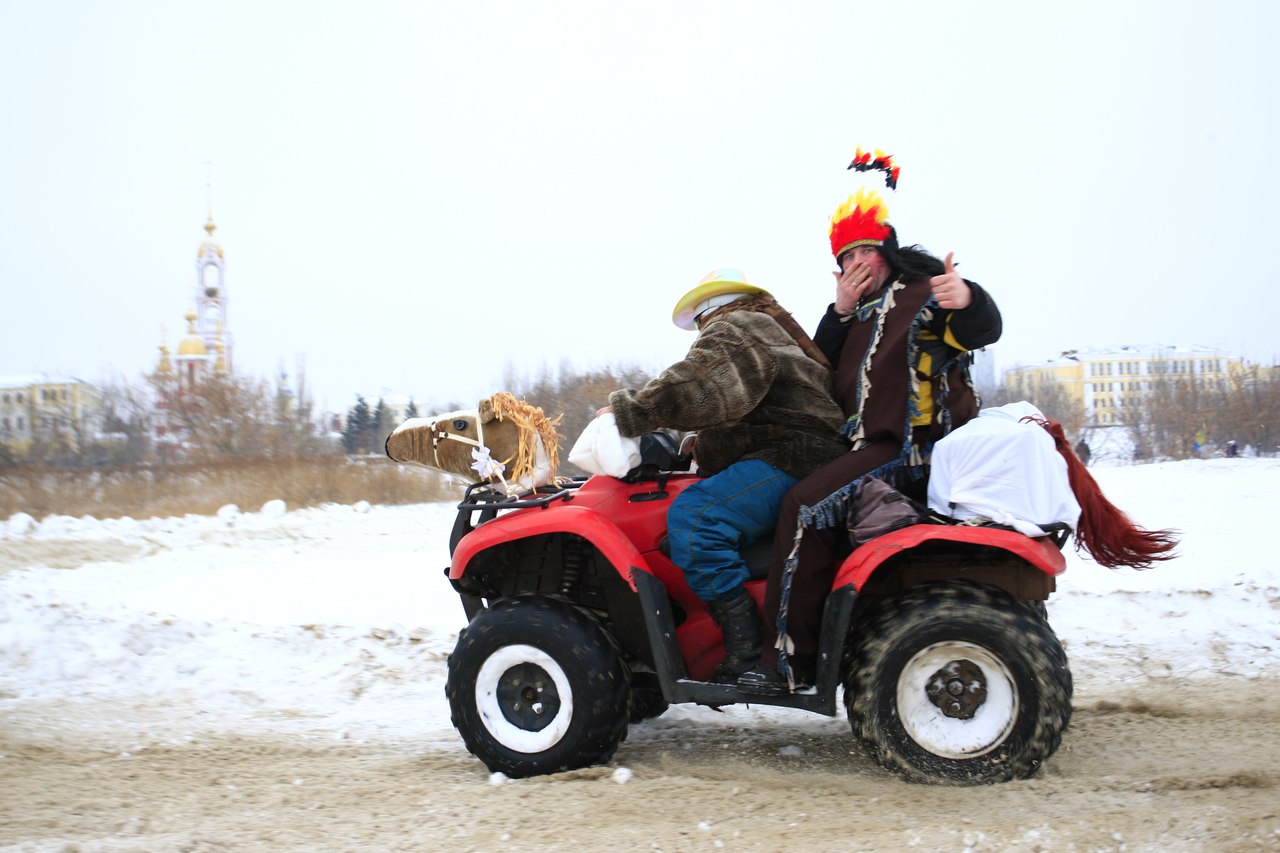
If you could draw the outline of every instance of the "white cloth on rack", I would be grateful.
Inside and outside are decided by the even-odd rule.
[[[928,505],[936,512],[960,520],[983,517],[1011,527],[1029,536],[1043,536],[1042,524],[1063,523],[1075,530],[1081,510],[1071,489],[1065,461],[1048,432],[1037,423],[1021,421],[1025,417],[1045,417],[1032,403],[1022,401],[1000,407],[983,409],[977,417],[938,441],[933,448],[928,490]]]

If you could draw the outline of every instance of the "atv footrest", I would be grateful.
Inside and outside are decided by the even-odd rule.
[[[671,601],[662,582],[648,572],[632,567],[634,580],[644,611],[655,668],[665,699],[672,704],[690,702],[715,707],[732,704],[752,704],[791,707],[831,716],[836,714],[836,682],[838,678],[839,656],[830,654],[820,655],[817,691],[771,697],[743,694],[735,685],[695,681],[689,678],[676,636]],[[839,633],[841,649],[855,594],[850,586],[829,595],[825,608],[824,624],[831,630]]]
[[[836,711],[832,703],[817,690],[809,690],[793,694],[785,694],[774,697],[743,694],[735,685],[695,681],[683,678],[677,680],[673,686],[678,698],[666,697],[670,703],[690,702],[713,707],[735,704],[751,704],[790,707],[831,716],[835,715]]]

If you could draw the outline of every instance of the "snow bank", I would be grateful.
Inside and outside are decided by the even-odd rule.
[[[401,736],[460,750],[443,694],[444,662],[465,617],[443,573],[453,512],[451,503],[401,507],[333,506],[293,511],[273,502],[257,513],[226,506],[215,515],[143,520],[13,516],[0,524],[0,713],[33,704],[59,710],[48,725],[135,731],[161,737],[224,727],[312,732],[334,737]],[[1051,621],[1068,650],[1080,698],[1145,678],[1210,676],[1280,677],[1280,563],[1260,536],[1269,523],[1263,514],[1280,473],[1280,460],[1223,459],[1093,469],[1108,496],[1146,527],[1178,527],[1184,534],[1179,559],[1146,572],[1106,570],[1073,554],[1049,606]],[[720,716],[703,709],[678,707],[665,714],[654,731],[707,722],[729,725],[780,715],[818,727],[834,721],[783,710],[737,707]],[[120,719],[75,716],[77,706],[119,708]]]

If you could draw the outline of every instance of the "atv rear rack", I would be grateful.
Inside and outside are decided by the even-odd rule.
[[[554,485],[541,486],[518,496],[514,497],[496,489],[490,483],[480,482],[468,486],[462,500],[456,508],[461,511],[521,509],[535,507],[544,508],[556,501],[570,499],[585,482],[587,478],[577,478],[567,481],[562,481]]]

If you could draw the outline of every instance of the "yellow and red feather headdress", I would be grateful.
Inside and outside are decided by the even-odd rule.
[[[881,194],[874,188],[860,187],[839,206],[831,218],[829,233],[832,252],[837,259],[845,252],[858,246],[867,245],[879,246],[884,244],[890,233],[889,213]],[[864,152],[859,146],[848,169],[860,172],[883,172],[886,187],[896,189],[900,169],[893,161],[892,157],[879,150]]]

